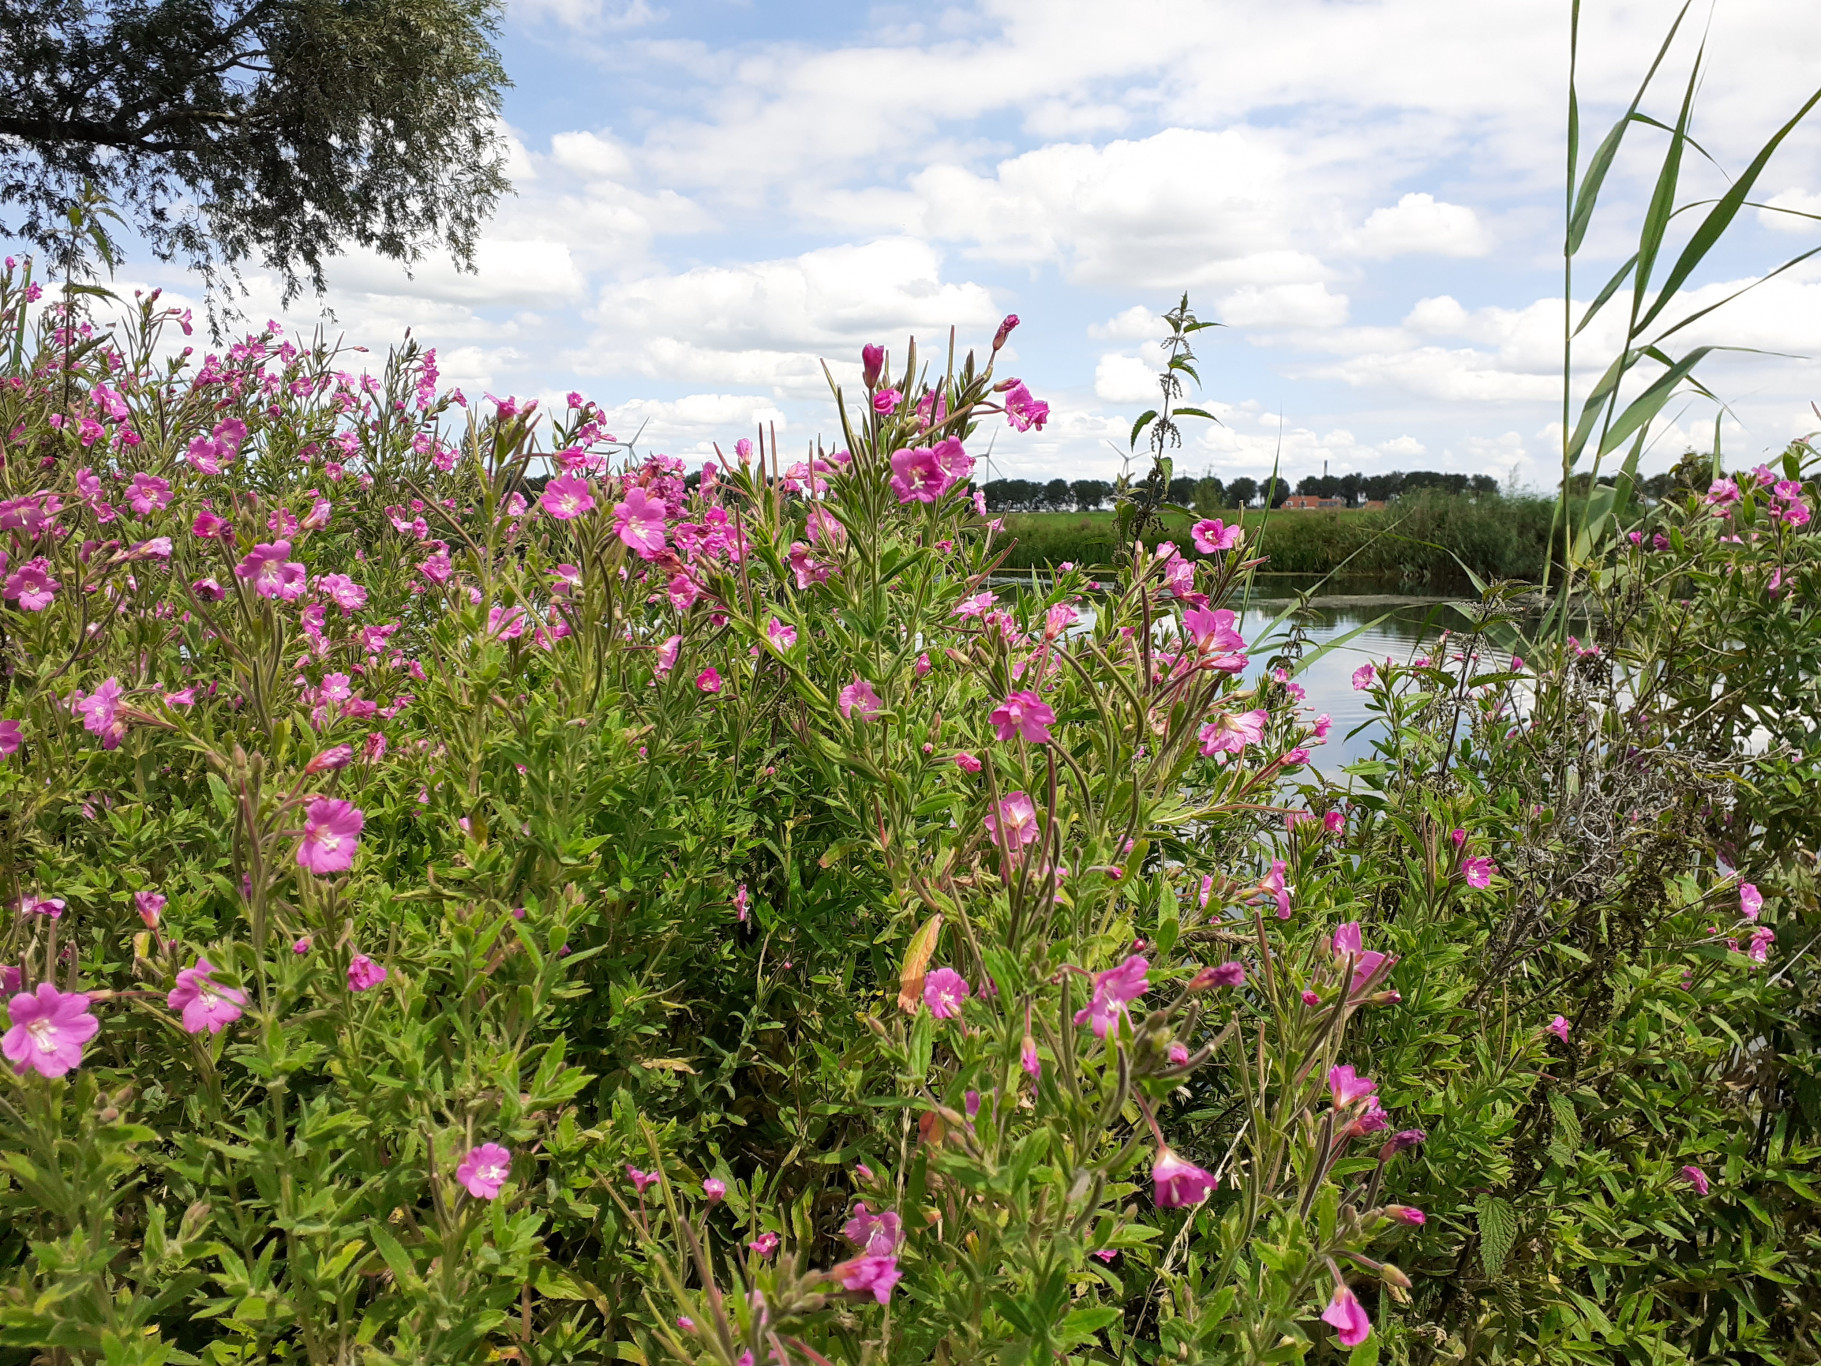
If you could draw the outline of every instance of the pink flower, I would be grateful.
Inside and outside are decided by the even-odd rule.
[[[1166,1146],[1159,1149],[1153,1165],[1154,1201],[1157,1208],[1175,1208],[1198,1204],[1217,1188],[1218,1180],[1214,1175],[1182,1158]]]
[[[996,594],[989,591],[984,591],[961,601],[953,611],[952,615],[963,619],[984,616],[997,601]]]
[[[167,1002],[171,1009],[181,1011],[183,1028],[189,1033],[196,1034],[206,1031],[214,1035],[242,1016],[247,999],[242,991],[215,982],[212,978],[213,967],[208,959],[199,957],[193,967],[178,972],[175,987],[168,993]]]
[[[738,922],[744,923],[748,917],[749,895],[748,888],[745,883],[740,883],[733,899]]]
[[[1382,1207],[1385,1216],[1397,1222],[1412,1226],[1420,1226],[1426,1223],[1426,1216],[1420,1208],[1404,1205],[1393,1204]]]
[[[832,566],[813,557],[810,546],[803,542],[793,542],[789,548],[787,555],[798,589],[805,590],[825,582],[830,576]]]
[[[766,630],[767,637],[774,649],[780,652],[794,647],[798,640],[798,634],[794,626],[782,621],[774,615],[769,621]]]
[[[316,588],[338,606],[344,618],[365,607],[367,600],[366,589],[346,575],[338,573],[332,573],[319,577]]]
[[[1228,550],[1239,544],[1243,536],[1243,530],[1240,524],[1226,525],[1219,519],[1202,519],[1191,528],[1191,536],[1196,549],[1203,554],[1211,554]]]
[[[14,995],[9,1004],[10,1028],[0,1042],[0,1051],[21,1076],[32,1069],[49,1078],[59,1077],[81,1064],[83,1045],[98,1032],[99,1023],[89,1011],[89,998],[85,993],[63,993],[49,982],[39,984],[34,993]]]
[[[1745,883],[1740,886],[1740,905],[1743,918],[1756,921],[1761,911],[1764,898],[1754,884]]]
[[[892,1288],[903,1277],[895,1256],[865,1255],[840,1264],[831,1269],[831,1275],[838,1279],[843,1288],[851,1292],[870,1292],[881,1306],[889,1302]]]
[[[546,486],[539,503],[548,515],[558,520],[568,521],[583,515],[594,508],[595,502],[586,480],[574,475],[565,474],[552,479]]]
[[[1236,961],[1230,961],[1204,968],[1190,981],[1189,990],[1198,991],[1214,987],[1238,987],[1246,982],[1246,973],[1243,964]]]
[[[1679,1172],[1680,1177],[1688,1182],[1700,1196],[1708,1196],[1710,1189],[1710,1180],[1699,1166],[1691,1165],[1684,1165]]]
[[[1119,965],[1095,975],[1091,1002],[1074,1016],[1076,1026],[1090,1022],[1096,1037],[1104,1039],[1126,1013],[1129,1003],[1142,997],[1148,989],[1148,960],[1134,953]]]
[[[1182,1066],[1188,1062],[1190,1055],[1186,1045],[1176,1041],[1170,1045],[1167,1055],[1169,1062],[1175,1066]]]
[[[1570,1032],[1570,1026],[1568,1021],[1558,1013],[1545,1028],[1564,1043],[1568,1043]]]
[[[1269,715],[1265,709],[1255,709],[1237,716],[1226,712],[1219,713],[1200,731],[1201,753],[1205,758],[1224,752],[1241,754],[1248,745],[1261,743]]]
[[[22,722],[9,718],[0,718],[0,757],[10,756],[21,748],[23,741]]]
[[[297,853],[297,864],[316,875],[346,871],[352,865],[364,822],[363,813],[347,801],[341,799],[317,798],[307,804],[305,829]]]
[[[190,586],[192,591],[202,600],[219,602],[225,598],[225,592],[217,580],[212,577],[204,577],[193,581]]]
[[[948,437],[937,443],[933,449],[932,454],[937,464],[947,477],[949,487],[967,480],[972,474],[974,461],[964,450],[961,440],[957,437]]]
[[[1354,1294],[1346,1285],[1337,1282],[1330,1302],[1320,1318],[1335,1328],[1338,1340],[1344,1346],[1350,1348],[1357,1346],[1368,1338],[1373,1330],[1370,1319]]]
[[[703,1185],[704,1196],[710,1203],[715,1203],[724,1199],[726,1194],[726,1185],[724,1181],[718,1178],[711,1177],[704,1180]]]
[[[1006,416],[1012,428],[1021,432],[1029,430],[1033,427],[1042,431],[1051,409],[1047,402],[1034,399],[1023,381],[1014,380],[1004,395],[1003,402]]]
[[[144,516],[162,510],[170,503],[171,487],[167,480],[141,472],[135,474],[128,493],[129,503],[137,514]]]
[[[364,954],[356,954],[351,958],[347,972],[347,979],[350,989],[357,992],[369,990],[383,983],[389,976],[389,970]]]
[[[806,520],[806,530],[809,542],[813,545],[820,545],[837,550],[847,543],[847,532],[840,520],[819,502],[811,507]]]
[[[1770,945],[1774,942],[1776,937],[1773,930],[1765,926],[1759,926],[1753,930],[1746,952],[1748,957],[1757,964],[1767,963]]]
[[[1463,865],[1464,878],[1468,885],[1477,889],[1483,889],[1489,886],[1493,875],[1497,872],[1497,865],[1489,857],[1475,856],[1467,858]]]
[[[294,601],[306,591],[307,570],[303,564],[289,561],[292,546],[288,540],[256,544],[234,568],[235,575],[249,582],[259,596]]]
[[[696,678],[695,682],[697,689],[704,693],[715,694],[722,690],[722,681],[718,671],[711,666],[702,670]]]
[[[893,474],[890,481],[893,492],[901,504],[916,502],[932,503],[937,501],[953,482],[933,450],[925,447],[902,448],[892,455],[890,461]]]
[[[679,634],[668,637],[658,649],[655,665],[655,671],[659,677],[666,676],[675,667],[683,637]]]
[[[1183,613],[1183,623],[1201,656],[1215,656],[1209,662],[1213,668],[1228,672],[1241,672],[1247,664],[1245,639],[1234,629],[1236,618],[1232,611],[1225,609],[1190,608]]]
[[[135,903],[139,915],[148,928],[156,928],[163,910],[167,904],[167,899],[156,891],[146,890],[135,893]]]
[[[473,1197],[490,1200],[497,1198],[502,1187],[509,1178],[512,1156],[510,1150],[500,1144],[490,1142],[471,1148],[455,1171],[456,1179]]]
[[[1056,721],[1055,711],[1035,693],[1027,690],[1011,693],[988,717],[1001,741],[1008,741],[1020,736],[1029,742],[1039,744],[1048,743],[1051,738],[1050,726]]]
[[[1330,1070],[1328,1078],[1332,1101],[1336,1109],[1347,1109],[1373,1096],[1378,1084],[1370,1078],[1359,1075],[1351,1065],[1338,1065]]]
[[[933,1018],[941,1020],[959,1017],[963,1004],[971,995],[971,988],[965,979],[951,968],[943,967],[930,972],[925,980],[923,999]]]
[[[1034,1038],[1027,1032],[1023,1037],[1020,1053],[1020,1064],[1023,1071],[1035,1081],[1041,1077],[1042,1065]]]
[[[1037,814],[1032,800],[1027,793],[1019,791],[1002,798],[996,805],[996,810],[990,810],[985,817],[985,827],[1013,853],[1032,843],[1039,837]]]
[[[29,896],[24,896],[20,903],[20,913],[26,915],[34,914],[43,915],[50,919],[55,920],[60,918],[66,906],[64,899]]]
[[[867,1256],[887,1256],[895,1254],[904,1237],[898,1213],[887,1210],[874,1215],[865,1202],[859,1202],[850,1218],[843,1226],[843,1235]]]
[[[983,764],[977,757],[967,752],[959,752],[952,758],[955,764],[964,771],[971,774],[980,772]]]
[[[894,388],[883,388],[875,392],[872,398],[872,405],[875,412],[881,415],[888,415],[897,409],[902,401],[902,394]]]
[[[1281,860],[1274,860],[1269,872],[1259,885],[1260,889],[1271,895],[1276,902],[1278,919],[1289,919],[1291,914],[1289,889],[1285,880],[1286,864]]]
[[[15,599],[22,611],[34,612],[42,610],[50,605],[61,582],[49,577],[47,560],[41,556],[22,563],[4,582],[4,596],[9,599]]]
[[[777,1250],[781,1242],[780,1236],[776,1232],[767,1231],[748,1244],[749,1248],[762,1259],[771,1257]]]
[[[1362,665],[1354,671],[1351,677],[1352,687],[1355,691],[1363,691],[1369,689],[1374,683],[1376,676],[1376,671],[1372,664],[1368,663]]]
[[[667,506],[641,487],[628,490],[625,501],[614,506],[615,530],[620,540],[643,559],[652,560],[667,544],[666,524]]]
[[[882,708],[882,702],[869,682],[857,676],[839,691],[837,707],[843,719],[857,718],[862,721],[868,721],[877,715]]]
[[[125,734],[125,723],[117,716],[121,691],[117,678],[109,677],[93,693],[85,697],[79,693],[73,710],[83,716],[85,728],[99,737],[103,748],[110,750],[118,747]]]

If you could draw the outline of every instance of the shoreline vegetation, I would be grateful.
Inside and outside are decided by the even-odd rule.
[[[1512,578],[1540,581],[1549,544],[1555,500],[1538,496],[1467,495],[1424,490],[1381,509],[1341,510],[1247,509],[1242,516],[1248,543],[1266,562],[1259,569],[1266,574],[1330,575],[1413,589],[1457,588],[1469,585],[1467,570],[1483,579]],[[1063,563],[1103,568],[1116,560],[1115,513],[1097,512],[1005,513],[1004,531],[1014,542],[1002,566],[1007,569],[1050,568]],[[1149,548],[1168,541],[1190,558],[1198,557],[1190,538],[1191,519],[1170,513],[1142,537]]]

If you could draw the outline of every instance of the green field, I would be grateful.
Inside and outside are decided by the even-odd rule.
[[[1466,583],[1462,565],[1483,577],[1540,578],[1554,505],[1540,498],[1425,494],[1406,498],[1382,510],[1248,511],[1244,516],[1249,546],[1267,559],[1264,572],[1322,575],[1338,571],[1407,586],[1444,587]],[[1114,513],[1100,511],[1085,513],[1018,513],[1006,515],[1006,529],[1015,542],[1005,562],[1007,568],[1041,568],[1067,561],[1087,565],[1106,565],[1114,560]],[[1146,535],[1147,544],[1169,539],[1190,554],[1189,519],[1171,515],[1160,530]]]

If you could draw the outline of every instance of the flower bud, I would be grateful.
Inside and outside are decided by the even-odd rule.
[[[344,767],[351,761],[353,755],[352,746],[345,744],[334,746],[316,755],[305,767],[305,773],[311,775]]]
[[[1420,1226],[1426,1222],[1426,1216],[1420,1208],[1403,1205],[1387,1205],[1382,1208],[1382,1215],[1397,1222],[1414,1226]]]
[[[1394,1287],[1399,1290],[1408,1290],[1412,1287],[1412,1283],[1406,1274],[1402,1272],[1400,1268],[1390,1263],[1382,1263],[1379,1268],[1379,1278],[1385,1283]]]
[[[1244,984],[1246,978],[1244,966],[1236,960],[1202,968],[1188,984],[1187,991],[1198,992],[1217,987],[1237,987]]]
[[[862,347],[863,381],[866,387],[870,390],[876,386],[881,376],[884,360],[884,350],[882,346],[869,344]]]
[[[1002,348],[1010,333],[1019,325],[1020,320],[1017,314],[1010,314],[1005,317],[995,334],[992,345],[992,349],[995,353]]]
[[[1418,1129],[1399,1131],[1382,1145],[1379,1155],[1380,1161],[1385,1161],[1400,1152],[1424,1143],[1427,1136],[1425,1131]]]

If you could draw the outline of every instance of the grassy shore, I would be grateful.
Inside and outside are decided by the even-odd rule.
[[[1554,503],[1540,498],[1492,496],[1473,497],[1431,493],[1408,497],[1381,511],[1250,511],[1243,515],[1250,545],[1268,560],[1264,571],[1322,575],[1334,572],[1383,580],[1387,585],[1436,587],[1464,585],[1463,564],[1482,577],[1538,578],[1542,573]],[[1066,561],[1087,565],[1107,565],[1114,557],[1114,513],[1110,512],[1009,514],[1006,528],[1016,542],[1005,564],[1009,568],[1042,568]],[[1192,555],[1188,520],[1172,516],[1146,542],[1171,541]]]

